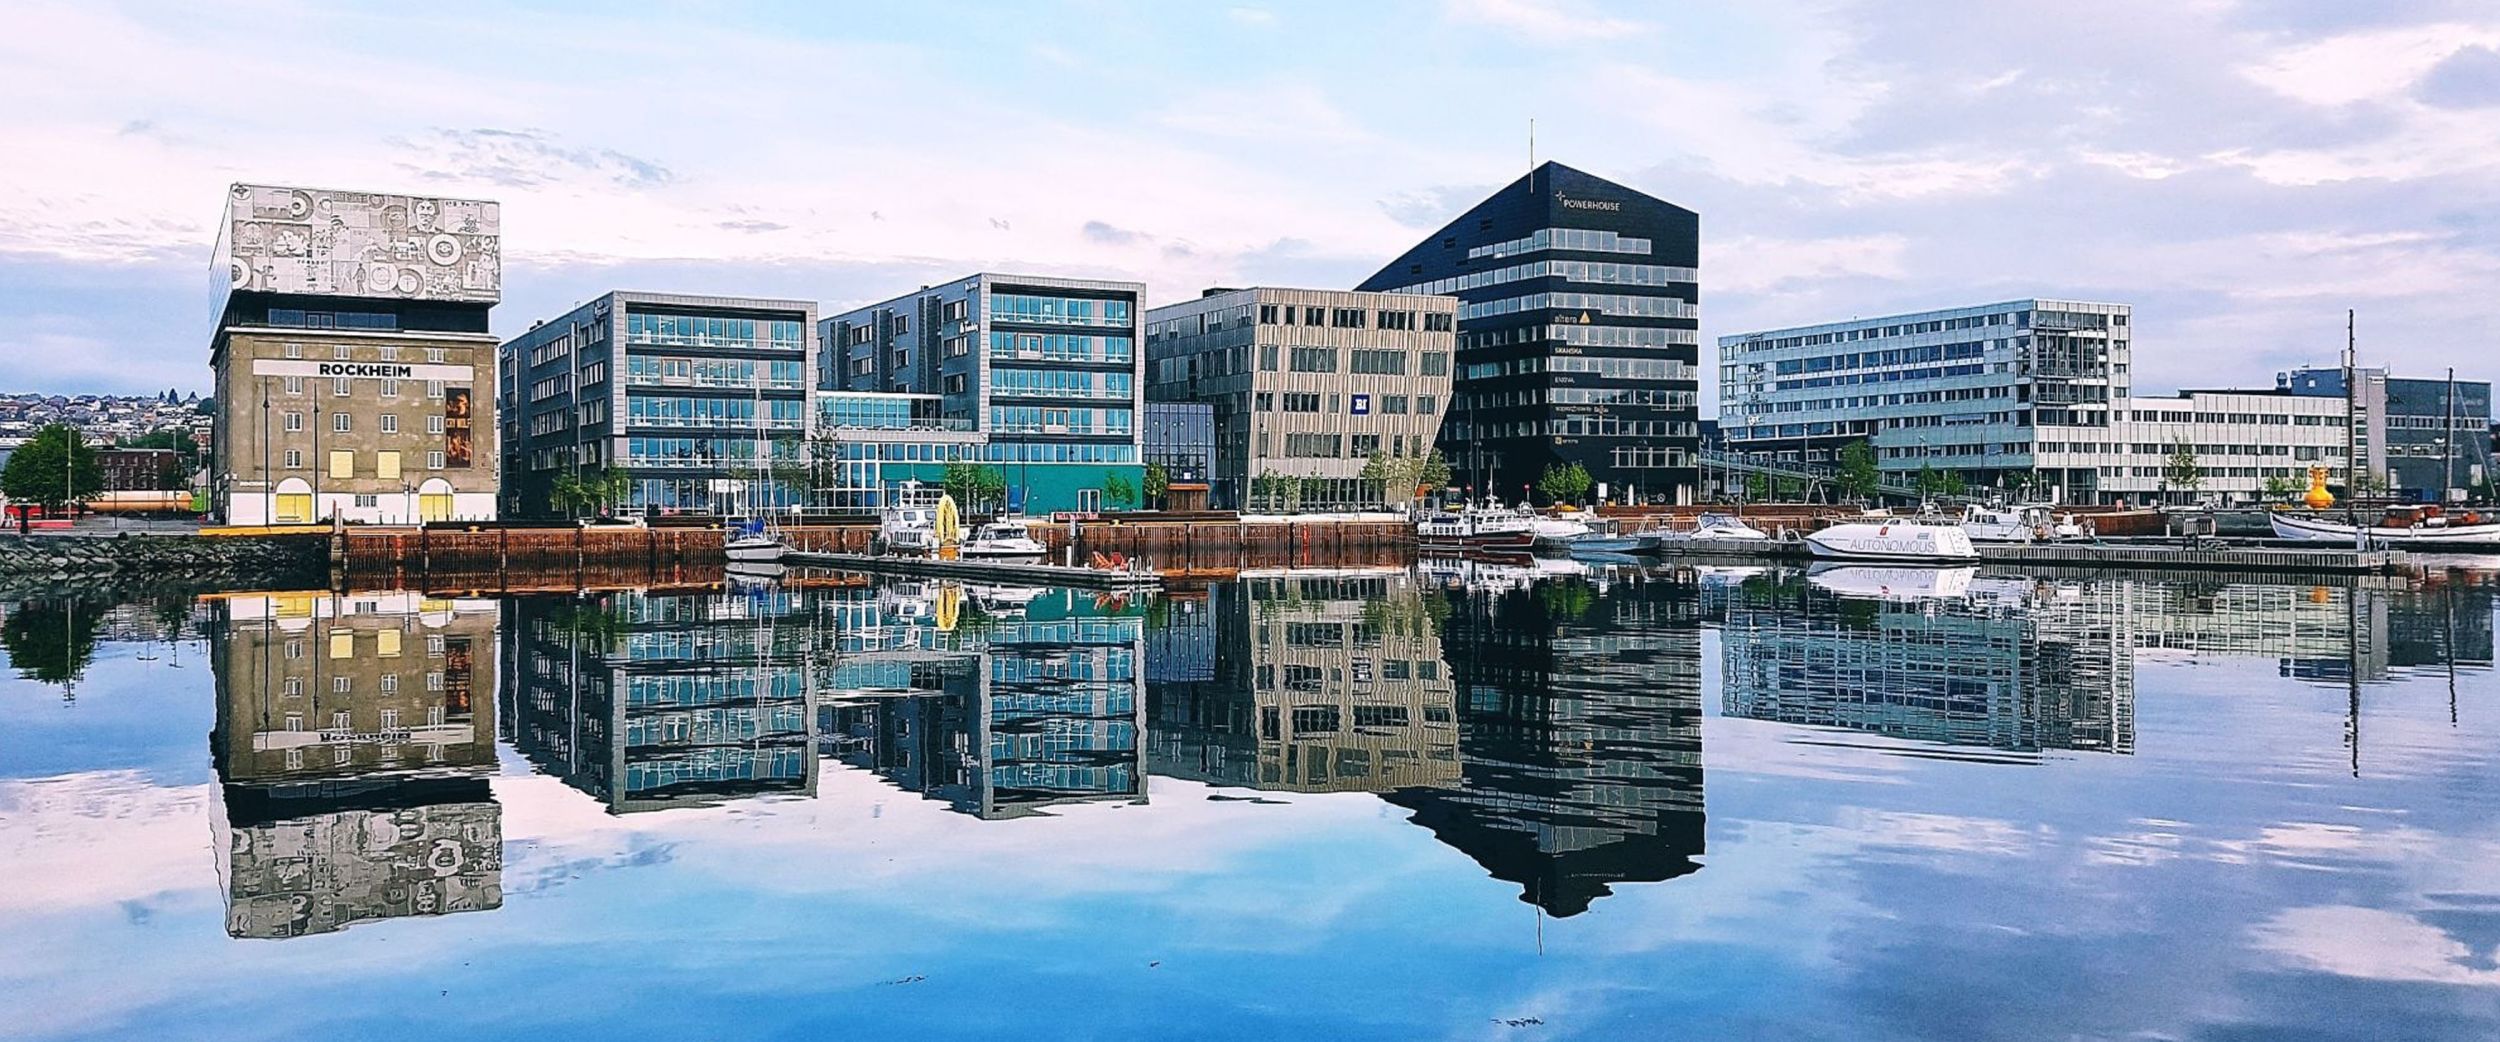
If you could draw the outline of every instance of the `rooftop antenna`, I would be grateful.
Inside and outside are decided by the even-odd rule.
[[[1528,188],[1532,194],[1534,190],[1533,176],[1536,165],[1535,156],[1534,117],[1528,119],[1527,143],[1528,147]]]

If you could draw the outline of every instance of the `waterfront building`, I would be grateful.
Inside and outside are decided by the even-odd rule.
[[[1134,507],[1141,483],[1142,283],[980,273],[824,318],[818,325],[816,385],[826,408],[885,413],[886,438],[872,443],[840,439],[843,481],[831,495],[877,506],[907,482],[937,485],[947,463],[959,461],[997,468],[1008,489],[1007,508],[1031,513]],[[884,406],[866,395],[915,395]]]
[[[1219,509],[1252,507],[1255,485],[1276,478],[1294,479],[1302,509],[1374,509],[1406,497],[1390,495],[1375,471],[1365,477],[1368,460],[1418,458],[1432,454],[1453,380],[1457,299],[1443,296],[1260,287],[1208,290],[1200,299],[1155,309],[1146,316],[1147,394],[1156,401],[1201,403],[1212,409],[1214,458],[1208,498]]]
[[[1269,791],[1382,793],[1417,787],[1455,788],[1461,783],[1455,682],[1446,666],[1439,631],[1413,578],[1402,571],[1348,575],[1262,576],[1212,588],[1203,609],[1176,620],[1175,633],[1193,632],[1188,623],[1203,617],[1211,626],[1216,649],[1202,672],[1149,677],[1150,763],[1158,774]],[[1152,629],[1147,635],[1149,649],[1173,639]]]
[[[810,405],[809,376],[815,355],[808,336],[817,306],[804,300],[614,291],[537,325],[500,347],[509,501],[514,512],[536,517],[561,513],[551,495],[561,475],[625,474],[620,512],[692,512],[739,515],[788,509],[803,498],[788,473],[802,458]]]
[[[1164,502],[1147,504],[1167,510],[1188,511],[1207,510],[1216,450],[1214,407],[1208,403],[1183,401],[1149,401],[1144,403],[1143,460],[1150,473],[1159,467],[1166,481]]]
[[[812,794],[815,790],[813,658],[806,652],[814,631],[804,616],[813,592],[782,586],[768,592],[725,594],[614,593],[592,600],[537,596],[514,598],[510,627],[513,678],[500,713],[515,748],[538,768],[599,801],[611,815],[715,804],[765,794]]]
[[[2125,304],[2028,299],[1731,335],[1719,338],[1720,422],[1729,449],[1813,464],[1832,464],[1847,443],[1866,441],[1885,472],[1950,471],[1977,487],[2004,487],[2032,481],[2077,502],[2096,502],[2102,475],[2098,465],[2050,465],[2039,459],[2039,442],[2107,442],[2130,387],[2131,307]]]
[[[2346,446],[2345,415],[2341,400],[2303,397],[2272,390],[2188,390],[2171,397],[2134,397],[2119,402],[2108,428],[2044,428],[2033,447],[2035,464],[2044,475],[2083,476],[2093,484],[2069,486],[2069,501],[2134,503],[2198,501],[2240,506],[2266,500],[2269,487],[2278,492],[2306,490],[2308,469],[2321,466],[2340,476]]]
[[[1560,164],[1546,163],[1472,208],[1362,282],[1361,290],[1453,295],[1459,299],[1455,401],[1445,407],[1441,439],[1459,481],[1478,494],[1522,496],[1551,463],[1578,463],[1587,469],[1607,498],[1690,503],[1698,493],[1698,215],[1688,210]]]
[[[500,221],[496,202],[238,184],[231,187],[215,245],[216,317],[209,357],[218,407],[211,426],[210,499],[214,516],[230,524],[353,522],[399,524],[448,519],[489,520],[497,516],[499,475],[489,312],[500,296]]]
[[[228,935],[238,938],[282,938],[335,931],[366,920],[493,909],[501,906],[501,814],[486,782],[496,771],[493,727],[475,708],[495,700],[498,606],[490,600],[428,598],[402,591],[342,595],[309,591],[222,599],[212,606],[207,635],[217,700],[210,745],[226,811],[216,822],[226,865]]]
[[[2292,394],[2350,401],[2360,422],[2353,434],[2357,465],[2393,498],[2421,502],[2443,502],[2456,490],[2472,489],[2487,480],[2493,445],[2490,381],[2393,377],[2385,368],[2356,368],[2349,397],[2341,367],[2305,367],[2278,374],[2277,387]],[[2339,469],[2333,479],[2340,485],[2345,478]]]

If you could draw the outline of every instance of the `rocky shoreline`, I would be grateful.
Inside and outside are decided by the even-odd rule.
[[[130,533],[111,537],[42,536],[0,536],[0,578],[20,580],[48,578],[110,577],[256,586],[326,584],[328,565],[327,537],[319,535],[244,538]]]

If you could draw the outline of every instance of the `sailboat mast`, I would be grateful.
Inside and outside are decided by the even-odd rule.
[[[2360,418],[2355,404],[2358,398],[2355,359],[2355,310],[2347,309],[2347,342],[2342,359],[2347,413],[2346,421],[2347,439],[2345,461],[2345,500],[2348,516],[2354,513],[2353,500],[2359,492],[2358,479],[2358,462],[2355,457],[2357,446],[2357,428]]]

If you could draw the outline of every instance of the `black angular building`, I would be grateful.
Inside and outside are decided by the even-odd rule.
[[[1692,502],[1698,491],[1698,214],[1566,166],[1548,162],[1480,203],[1365,281],[1357,289],[1458,296],[1457,386],[1439,437],[1459,482],[1475,493],[1517,499],[1552,463],[1580,463],[1614,500]]]

